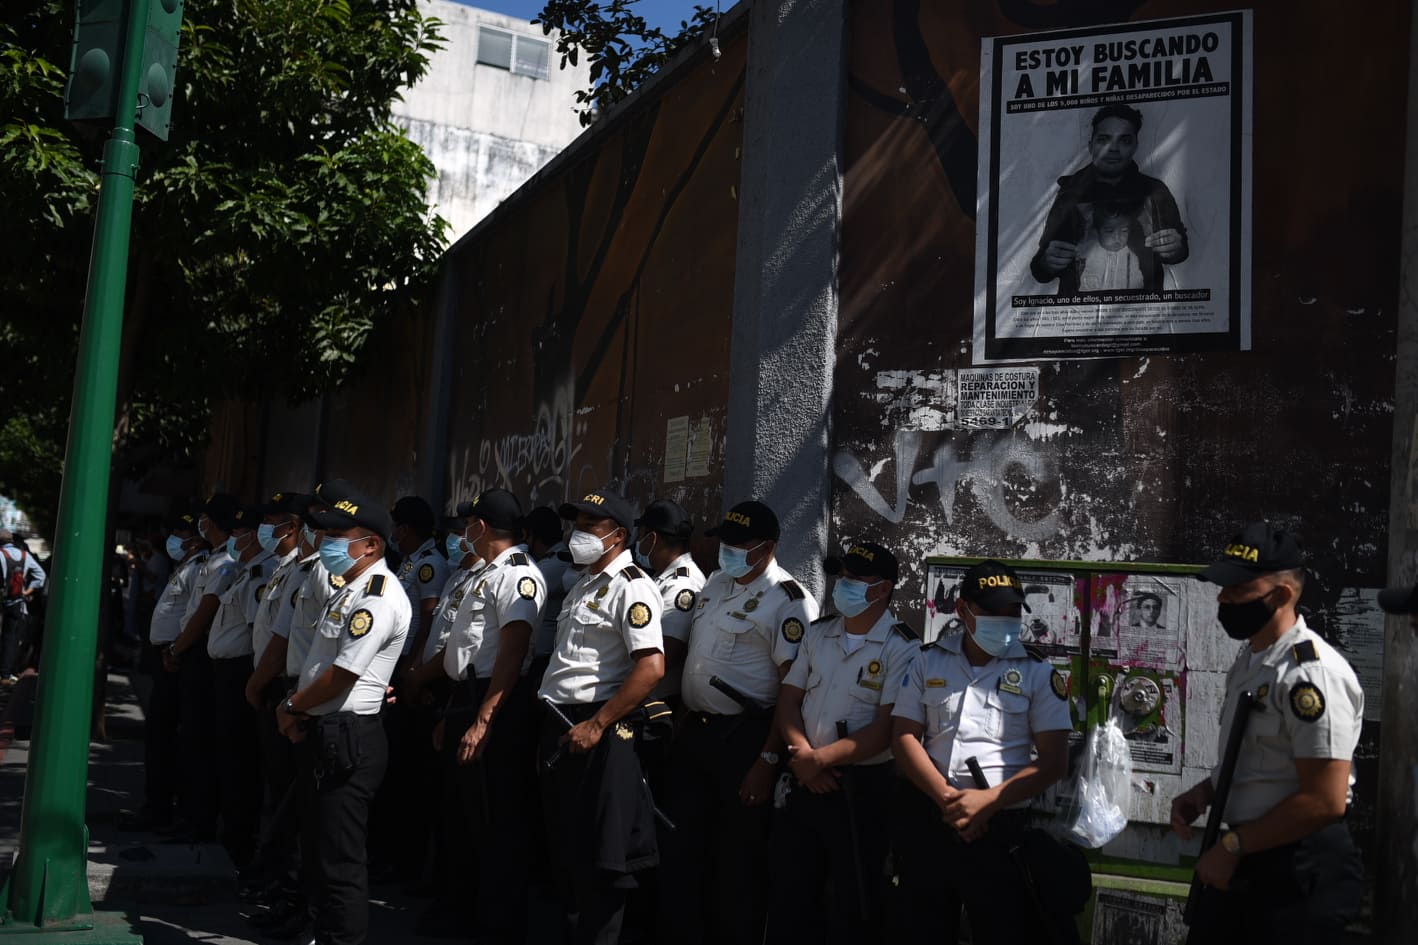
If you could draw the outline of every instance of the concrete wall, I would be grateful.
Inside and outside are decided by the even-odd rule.
[[[446,0],[422,0],[421,11],[443,22],[444,48],[432,55],[427,75],[392,107],[396,120],[427,153],[438,169],[438,179],[430,191],[438,213],[450,222],[450,241],[460,237],[582,132],[574,94],[588,83],[588,70],[584,63],[562,69],[554,47],[555,39],[528,22]],[[493,27],[549,43],[547,78],[535,78],[477,62],[480,26]]]

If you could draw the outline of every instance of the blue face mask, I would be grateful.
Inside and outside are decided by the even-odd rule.
[[[274,533],[277,526],[264,523],[258,526],[257,533],[257,540],[264,551],[273,552],[277,549],[281,539],[277,538]]]
[[[326,536],[322,541],[319,548],[320,562],[331,575],[342,576],[352,568],[358,561],[349,554],[349,547],[352,541],[361,539],[337,539]]]
[[[1008,652],[1020,635],[1021,621],[1019,617],[1000,617],[975,615],[974,639],[977,645],[991,656],[1002,657]]]
[[[446,538],[446,544],[447,558],[451,561],[460,561],[468,553],[463,546],[463,540],[460,534],[454,533],[450,533]]]
[[[240,555],[237,545],[238,540],[236,536],[232,535],[228,539],[226,543],[225,550],[232,559],[239,559]]]
[[[175,535],[169,535],[166,541],[166,552],[171,559],[175,561],[180,561],[185,555],[184,540]]]
[[[313,549],[318,549],[318,540],[314,531],[307,526],[302,526],[302,534],[304,542]]]
[[[848,578],[839,578],[834,585],[832,598],[836,609],[845,617],[855,617],[867,610],[871,605],[867,598],[867,590],[876,583],[869,585],[862,581]]]
[[[654,569],[651,563],[648,553],[642,552],[640,543],[637,543],[632,549],[633,560],[643,569],[647,571],[653,571]]]
[[[748,574],[754,568],[747,562],[748,554],[761,546],[762,542],[749,549],[742,549],[727,545],[721,544],[719,550],[719,566],[731,578],[738,579]]]

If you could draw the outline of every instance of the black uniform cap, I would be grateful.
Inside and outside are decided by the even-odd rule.
[[[1016,572],[1008,566],[998,561],[988,560],[968,568],[961,580],[960,597],[968,601],[978,604],[987,611],[998,613],[1015,604],[1022,605],[1025,611],[1029,611],[1023,586]]]
[[[318,528],[329,530],[346,530],[353,527],[363,527],[374,533],[387,542],[392,526],[390,514],[383,505],[365,496],[344,480],[333,480],[324,484],[318,489],[319,496],[325,507],[312,513],[311,517]]]
[[[612,520],[629,531],[634,525],[634,515],[626,500],[609,489],[603,489],[586,495],[579,502],[570,502],[562,504],[558,511],[563,519],[574,520],[579,512],[595,518]]]
[[[884,547],[872,542],[860,542],[852,546],[845,555],[825,558],[823,563],[824,571],[830,575],[840,575],[845,569],[858,577],[878,577],[894,583],[898,580],[899,571],[896,557]]]
[[[525,527],[537,540],[547,545],[553,545],[561,541],[563,536],[564,525],[562,520],[555,510],[547,506],[540,506],[531,510],[525,517]]]
[[[509,531],[520,530],[523,526],[522,509],[519,500],[510,492],[504,489],[496,488],[484,491],[469,503],[461,504],[458,509],[460,517],[480,519],[493,528]]]
[[[261,506],[262,515],[271,515],[284,514],[305,516],[309,506],[315,501],[314,496],[286,491],[279,491],[271,494],[267,502]]]
[[[431,505],[422,497],[410,495],[398,499],[390,511],[393,523],[407,525],[419,532],[429,532],[434,529],[436,517]]]
[[[652,531],[662,533],[669,537],[679,541],[684,541],[690,538],[694,528],[693,521],[687,512],[677,503],[671,500],[658,500],[649,504],[641,516],[633,523],[644,531]]]
[[[777,540],[780,536],[780,526],[775,513],[766,505],[757,501],[745,501],[731,508],[720,525],[706,530],[706,535],[719,538],[723,542],[729,544],[739,544],[755,540]]]
[[[222,531],[229,532],[235,523],[237,515],[241,508],[239,500],[234,496],[224,493],[215,493],[207,499],[202,508],[201,512],[214,522]]]
[[[1220,556],[1198,574],[1197,578],[1226,587],[1243,584],[1265,574],[1302,568],[1305,562],[1302,544],[1297,536],[1283,528],[1261,521],[1249,524],[1229,541]]]

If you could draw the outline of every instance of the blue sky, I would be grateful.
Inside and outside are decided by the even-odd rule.
[[[696,0],[638,0],[637,11],[653,26],[657,26],[668,34],[677,33],[681,20],[687,20]],[[457,0],[463,3],[496,12],[528,19],[535,18],[544,6],[544,0]],[[733,5],[734,0],[724,0],[722,7],[726,10]],[[709,5],[713,0],[698,0],[700,4]]]

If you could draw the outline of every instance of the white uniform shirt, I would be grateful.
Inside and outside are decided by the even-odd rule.
[[[438,550],[435,541],[430,538],[403,559],[398,572],[398,579],[411,605],[412,613],[409,631],[403,645],[405,653],[412,647],[421,627],[422,602],[426,600],[437,600],[446,581],[449,568],[449,563]]]
[[[481,567],[480,562],[466,568],[456,566],[450,572],[432,616],[432,626],[425,642],[419,662],[426,663],[435,658],[445,646],[455,619],[468,590],[468,585]]]
[[[282,591],[295,583],[292,574],[299,574],[298,548],[294,548],[284,556],[274,557],[275,567],[261,593],[252,626],[253,667],[259,664],[273,636],[288,636],[288,620],[285,625],[285,633],[276,633],[276,626],[283,612],[291,609],[291,594]]]
[[[705,577],[688,552],[668,564],[655,580],[662,602],[662,632],[665,639],[675,639],[687,645],[698,598],[698,593],[706,583]],[[655,696],[662,698],[679,694],[681,687],[681,673],[671,674],[667,672],[654,691]]]
[[[221,602],[214,617],[207,642],[208,654],[213,660],[253,655],[251,627],[268,579],[275,566],[275,556],[263,549],[251,560],[236,564],[239,569],[231,585],[221,597]]]
[[[538,695],[556,704],[585,704],[606,701],[619,689],[634,667],[633,653],[645,650],[663,651],[660,595],[647,575],[634,565],[630,551],[623,551],[603,571],[594,574],[587,571],[567,594],[559,619],[556,644]]]
[[[150,625],[150,642],[156,646],[165,646],[176,640],[180,634],[184,617],[200,571],[207,559],[208,552],[202,551],[176,566],[155,606]]]
[[[892,714],[924,725],[923,743],[936,768],[957,789],[976,788],[966,760],[975,756],[990,786],[997,786],[1030,764],[1035,733],[1073,729],[1064,677],[1047,664],[1031,657],[1018,640],[1006,654],[979,667],[973,666],[963,651],[963,630],[942,636],[919,652],[902,682]]]
[[[443,666],[448,677],[456,681],[467,678],[470,667],[476,677],[490,678],[498,655],[502,628],[514,622],[525,622],[534,630],[538,625],[546,591],[543,575],[522,546],[512,546],[476,571],[469,591],[461,602],[445,647]],[[531,661],[530,645],[522,669]]]
[[[888,608],[865,635],[865,642],[852,652],[848,652],[846,624],[840,614],[824,618],[811,626],[783,683],[804,691],[802,711],[805,733],[811,746],[819,748],[838,740],[837,721],[845,720],[849,735],[873,723],[880,707],[895,703],[904,677],[920,650],[919,636],[905,624],[899,623]],[[891,760],[890,748],[858,763],[873,764]]]
[[[295,591],[286,625],[288,644],[285,674],[290,677],[299,676],[313,641],[317,626],[329,600],[344,584],[343,579],[330,575],[321,562],[317,551],[302,561],[298,570],[303,577]]]
[[[544,605],[540,625],[535,629],[532,648],[535,656],[548,656],[555,649],[558,620],[567,591],[563,578],[571,566],[571,562],[561,560],[556,553],[567,551],[567,545],[563,542],[558,542],[549,549],[546,556],[537,561],[537,566],[542,573],[547,591],[547,597]]]
[[[709,684],[709,680],[716,675],[764,707],[776,704],[779,687],[779,666],[796,658],[807,627],[817,617],[818,607],[775,560],[758,578],[746,585],[740,585],[721,570],[712,574],[701,589],[694,614],[682,684],[683,703],[691,710],[730,715],[744,711],[738,703]]]
[[[300,674],[299,689],[306,688],[332,665],[356,674],[359,678],[344,694],[311,709],[308,714],[319,716],[344,711],[364,715],[377,714],[383,705],[387,687],[401,653],[410,623],[411,606],[407,596],[384,562],[379,560],[353,581],[347,583],[329,599],[323,611]]]
[[[227,591],[237,576],[238,566],[223,547],[208,554],[207,559],[198,571],[193,584],[193,589],[182,618],[182,623],[184,628],[199,607],[203,598],[209,595],[219,598]]]
[[[1227,676],[1226,695],[1219,729],[1217,763],[1211,778],[1216,779],[1239,695],[1246,690],[1254,691],[1256,704],[1249,713],[1224,818],[1232,826],[1254,821],[1300,788],[1295,759],[1333,759],[1350,761],[1349,798],[1352,802],[1354,779],[1352,761],[1363,721],[1364,693],[1350,664],[1332,647],[1307,626],[1302,617],[1250,666],[1251,648],[1245,643]]]

